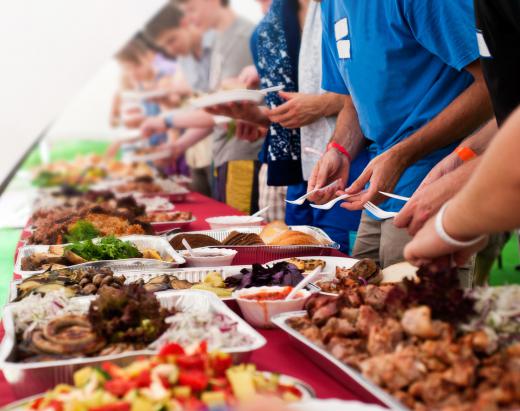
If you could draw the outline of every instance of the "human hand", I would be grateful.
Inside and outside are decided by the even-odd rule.
[[[147,138],[152,136],[152,135],[164,133],[167,131],[167,126],[164,118],[160,117],[148,117],[142,124],[140,128],[142,136]]]
[[[340,206],[349,210],[359,210],[363,209],[364,204],[370,201],[376,203],[381,202],[384,198],[378,191],[392,192],[407,166],[406,158],[399,150],[395,148],[387,151],[374,158],[366,167],[362,173],[353,184],[340,194],[348,194],[351,196]],[[365,191],[364,188],[370,182],[369,188]]]
[[[265,137],[265,132],[266,130],[254,124],[242,121],[236,121],[236,137],[239,139],[245,140],[250,142],[254,142],[264,137]]]
[[[254,65],[251,65],[244,68],[241,72],[238,77],[239,82],[243,83],[249,89],[257,89],[260,84],[260,80],[259,75]]]
[[[146,119],[146,118],[147,117],[142,114],[133,114],[129,115],[123,115],[121,121],[125,128],[133,128],[131,129],[139,128]]]
[[[307,94],[286,92],[280,91],[279,95],[287,101],[285,103],[268,111],[267,115],[272,122],[279,124],[286,128],[292,129],[301,127],[312,123],[322,117],[322,107],[320,104],[319,96]]]
[[[454,170],[458,167],[463,164],[463,163],[459,156],[454,152],[447,156],[436,165],[427,175],[424,179],[419,187],[419,189],[431,184],[450,172]]]
[[[427,220],[434,216],[445,203],[455,195],[459,188],[459,184],[453,180],[451,174],[447,174],[439,179],[418,189],[395,218],[394,225],[399,228],[407,228],[410,235],[415,235],[423,226]]]
[[[221,104],[205,108],[205,111],[213,115],[217,115],[229,117],[234,119],[248,122],[258,124],[261,117],[264,117],[259,108],[255,103],[248,101],[241,102],[236,102]]]
[[[484,248],[487,243],[488,239],[486,238],[482,240],[477,244],[470,247],[462,248],[447,244],[439,237],[435,229],[435,216],[428,220],[424,226],[406,246],[404,250],[404,257],[412,264],[416,266],[428,266],[435,265],[437,261],[447,257],[453,256],[453,260],[457,266],[463,266],[469,259],[472,255]]]
[[[317,204],[324,204],[334,197],[337,190],[345,186],[349,176],[350,166],[350,162],[347,157],[335,150],[329,150],[323,155],[315,166],[310,177],[308,184],[307,192],[323,187],[337,181],[337,185],[318,192],[311,195],[308,200]]]

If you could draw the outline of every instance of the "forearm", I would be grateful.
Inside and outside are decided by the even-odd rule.
[[[520,111],[503,128],[497,135],[483,157],[480,165],[466,186],[450,203],[444,218],[444,222],[447,232],[460,239],[473,238],[482,234],[509,230],[520,226],[520,215],[517,211],[520,200],[520,167],[516,166],[520,149],[520,142],[518,135],[520,128]]]
[[[214,127],[215,125],[214,117],[212,115],[201,110],[196,110],[192,111],[185,111],[179,112],[172,114],[173,124],[175,128],[183,129],[194,128],[207,128]]]
[[[474,82],[440,113],[423,127],[406,139],[392,148],[411,165],[431,153],[467,136],[491,118],[492,110],[490,99],[485,82],[480,72],[474,68],[467,68],[474,76]]]
[[[318,107],[321,108],[321,115],[326,117],[338,115],[341,111],[344,105],[345,99],[350,98],[340,94],[328,92],[318,96]]]
[[[496,134],[498,130],[498,126],[494,118],[484,126],[469,137],[464,140],[459,146],[468,147],[478,154],[482,154],[486,149],[493,138]]]
[[[212,128],[190,128],[183,133],[181,137],[177,139],[175,143],[180,146],[185,150],[201,141],[212,133]]]
[[[338,116],[335,130],[331,139],[333,141],[343,146],[350,154],[354,160],[364,147],[364,137],[360,127],[357,113],[351,98],[350,96],[345,96],[343,102],[343,106]]]

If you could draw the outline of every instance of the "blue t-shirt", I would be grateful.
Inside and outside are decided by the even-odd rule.
[[[322,87],[326,90],[342,94],[350,94],[357,111],[362,132],[372,143],[371,152],[377,155],[387,150],[415,132],[435,117],[473,82],[472,76],[462,69],[479,58],[479,53],[474,33],[475,27],[472,0],[323,0],[322,5],[323,33],[323,74]],[[393,192],[410,197],[433,166],[454,149],[454,144],[431,154],[409,167],[402,175]],[[399,211],[404,203],[397,200],[388,200],[381,207],[389,211]]]

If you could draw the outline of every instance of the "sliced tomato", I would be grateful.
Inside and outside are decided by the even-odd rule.
[[[40,406],[43,401],[44,401],[44,397],[39,397],[41,398],[38,398],[31,403],[30,408],[33,409],[37,410]]]
[[[90,411],[130,411],[131,407],[131,404],[127,402],[122,401],[117,403],[102,405],[103,406],[93,407],[88,410]]]
[[[104,389],[113,395],[119,397],[123,396],[132,389],[136,388],[137,384],[133,381],[127,380],[123,378],[118,378],[107,381],[104,385]]]
[[[176,360],[176,364],[181,368],[186,369],[194,369],[205,370],[205,361],[203,357],[199,354],[194,355],[182,355],[178,356]]]
[[[221,353],[216,354],[211,360],[211,364],[213,371],[216,376],[220,377],[225,375],[226,370],[232,366],[232,358],[229,354]]]
[[[110,377],[111,378],[120,378],[124,376],[124,372],[122,368],[114,364],[109,362],[104,362],[101,367],[103,371],[107,373]]]
[[[179,385],[185,385],[190,387],[194,391],[202,391],[208,386],[209,380],[208,376],[204,372],[196,370],[182,370],[179,376]]]
[[[139,388],[149,387],[151,383],[151,374],[149,370],[142,370],[138,376],[132,379],[132,382]]]
[[[208,350],[208,346],[207,341],[204,340],[200,342],[197,352],[201,354],[207,354]]]
[[[165,345],[160,349],[158,356],[180,355],[183,355],[185,352],[183,348],[178,344],[174,343],[170,343]]]
[[[62,402],[58,400],[52,399],[45,408],[49,408],[55,411],[63,411],[63,404]]]
[[[159,378],[163,387],[166,389],[168,389],[172,386],[171,385],[167,376],[160,375]]]

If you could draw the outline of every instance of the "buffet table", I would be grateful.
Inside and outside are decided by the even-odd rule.
[[[319,398],[337,398],[347,400],[357,399],[356,395],[345,388],[338,380],[333,378],[312,362],[298,349],[298,345],[292,341],[290,337],[280,330],[261,330],[260,332],[269,342],[261,349],[252,354],[250,361],[256,364],[259,369],[284,373],[300,379],[311,385]],[[191,193],[186,202],[176,204],[176,210],[183,211],[191,211],[198,220],[186,228],[191,231],[209,229],[209,225],[205,221],[207,217],[226,215],[239,214],[238,211],[224,204],[197,193]],[[15,400],[9,385],[0,372],[0,406]],[[335,256],[345,256],[339,252],[334,252]],[[0,326],[0,339],[3,334],[3,330]]]

